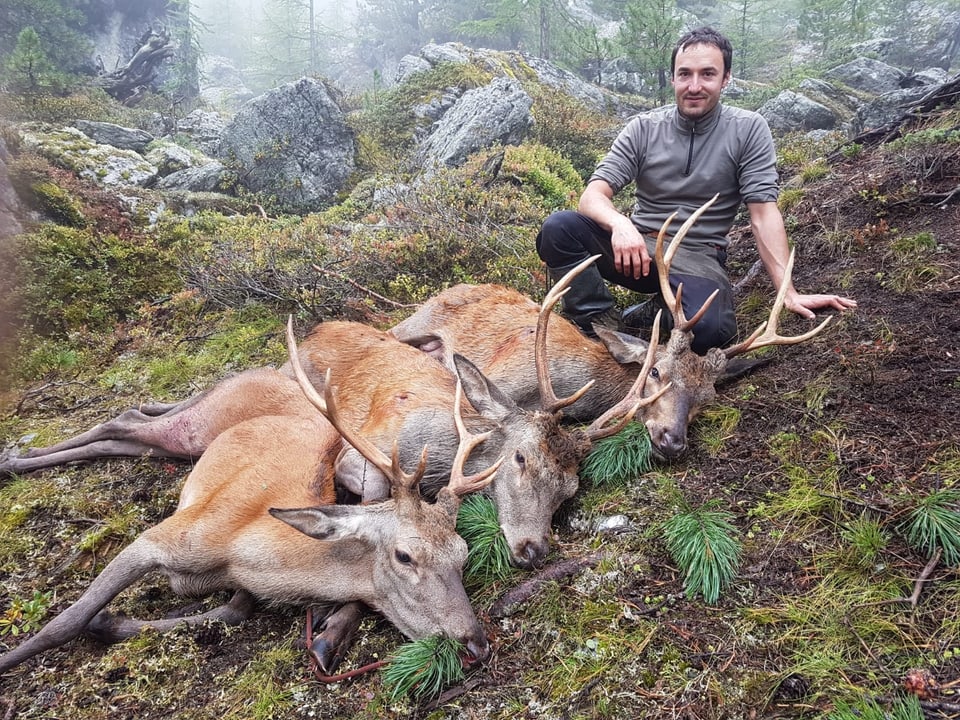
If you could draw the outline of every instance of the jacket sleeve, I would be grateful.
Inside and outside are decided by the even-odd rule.
[[[776,166],[776,152],[771,132],[765,119],[758,114],[753,114],[749,124],[742,136],[744,140],[738,170],[741,197],[744,203],[765,202],[775,202],[779,194],[779,178]]]
[[[616,193],[635,180],[639,175],[644,159],[643,127],[640,117],[634,117],[621,130],[607,154],[601,161],[588,181],[599,180],[605,181]]]

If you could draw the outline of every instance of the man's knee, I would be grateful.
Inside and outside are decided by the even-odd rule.
[[[550,267],[562,267],[583,258],[585,251],[583,239],[582,216],[573,211],[565,210],[555,212],[548,216],[543,223],[536,239],[536,248],[541,259]]]

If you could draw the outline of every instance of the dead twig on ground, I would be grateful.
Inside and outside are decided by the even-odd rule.
[[[559,580],[573,575],[588,567],[594,567],[606,557],[606,552],[596,552],[581,558],[574,558],[558,562],[547,566],[535,575],[508,591],[491,606],[489,613],[492,618],[500,618],[508,616],[514,612],[517,606],[525,602],[535,595],[545,583]]]
[[[942,551],[938,548],[915,582],[913,593],[908,597],[901,597],[862,604],[857,607],[864,607],[906,602],[910,604],[912,610],[916,610],[923,587],[924,583],[928,581],[931,575],[939,563]]]

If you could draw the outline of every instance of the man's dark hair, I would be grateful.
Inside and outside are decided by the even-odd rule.
[[[672,51],[671,60],[671,76],[675,73],[676,55],[686,47],[701,44],[713,46],[720,50],[723,58],[725,76],[731,73],[733,48],[729,40],[720,33],[709,27],[704,26],[690,31],[681,37]]]

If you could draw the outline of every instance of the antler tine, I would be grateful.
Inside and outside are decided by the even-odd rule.
[[[669,268],[676,250],[673,250],[672,240],[668,252],[669,257],[665,257],[663,243],[667,229],[678,213],[674,212],[663,223],[657,237],[655,249],[655,263],[657,267],[661,294],[665,302],[671,309],[676,320],[676,315],[674,311],[677,306],[677,300],[672,291],[669,284]]]
[[[655,360],[656,350],[659,342],[660,320],[662,311],[658,311],[653,326],[645,360],[633,385],[622,400],[604,413],[592,423],[585,432],[588,438],[593,442],[620,432],[634,417],[636,413],[640,408],[651,404],[661,397],[673,384],[669,383],[652,396],[646,398],[642,397],[646,380]],[[605,427],[606,423],[620,414],[620,419],[612,425]]]
[[[572,280],[586,268],[598,259],[601,255],[595,255],[583,261],[563,276],[548,292],[541,305],[535,336],[535,361],[542,406],[545,411],[553,413],[574,403],[588,391],[595,381],[591,379],[585,386],[569,397],[561,399],[556,396],[552,386],[547,355],[547,326],[554,306],[567,291]]]
[[[663,249],[663,241],[668,227],[676,217],[677,213],[671,214],[663,224],[658,234],[655,251],[655,260],[657,267],[661,293],[674,318],[674,327],[686,332],[690,330],[706,311],[712,301],[714,296],[709,297],[690,321],[686,320],[682,307],[679,287],[675,297],[669,285],[669,273],[672,261],[688,231],[699,218],[718,198],[720,194],[715,194],[712,198],[692,213],[670,241],[665,253]]]
[[[307,376],[300,361],[293,330],[292,316],[289,316],[286,331],[287,346],[293,372],[305,396],[327,419],[343,438],[388,478],[392,484],[398,484],[403,487],[410,488],[417,484],[422,477],[426,466],[426,448],[424,448],[417,471],[411,475],[403,472],[399,463],[399,452],[396,442],[393,449],[392,458],[388,458],[376,445],[361,434],[352,430],[344,421],[339,411],[331,381],[331,369],[326,370],[322,397]]]
[[[692,329],[705,314],[716,297],[719,295],[720,290],[718,287],[703,303],[693,317],[686,321],[680,329],[685,332]],[[682,310],[682,282],[678,286],[676,296],[676,306]]]
[[[464,465],[472,450],[491,435],[492,431],[474,435],[469,433],[463,421],[461,410],[463,396],[462,385],[458,379],[454,403],[454,418],[460,442],[455,457],[448,487],[457,498],[482,489],[492,481],[493,476],[502,464],[503,457],[499,458],[493,465],[471,476],[464,476]]]
[[[781,284],[779,288],[768,320],[761,323],[746,340],[736,345],[723,349],[724,354],[729,358],[763,347],[773,345],[788,345],[803,342],[820,333],[832,319],[832,316],[828,317],[816,327],[805,333],[795,336],[781,336],[778,332],[779,315],[783,308],[787,288],[790,283],[795,256],[795,248],[791,248]]]

